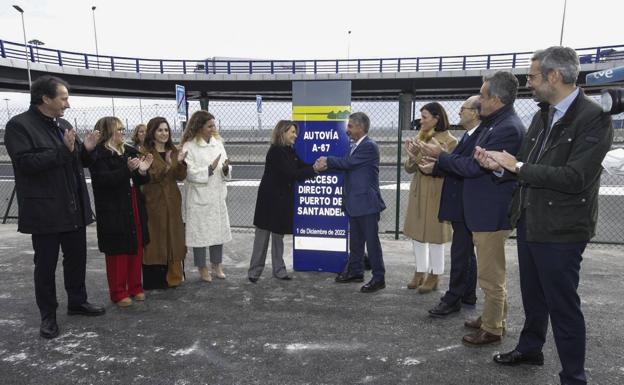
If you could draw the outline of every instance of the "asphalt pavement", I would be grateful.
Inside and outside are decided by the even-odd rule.
[[[466,309],[445,319],[431,319],[426,311],[436,304],[443,291],[423,296],[405,287],[413,272],[414,261],[407,240],[382,239],[387,271],[387,289],[371,294],[359,293],[360,284],[336,284],[332,273],[294,272],[292,282],[271,278],[270,261],[257,285],[245,279],[253,235],[250,231],[237,231],[224,251],[224,269],[228,278],[208,284],[200,281],[197,272],[190,265],[186,267],[186,281],[177,289],[149,291],[145,302],[121,310],[109,301],[103,256],[97,249],[94,227],[88,229],[87,287],[90,302],[106,306],[107,314],[101,317],[67,316],[61,262],[57,271],[58,315],[61,335],[52,341],[38,337],[39,317],[34,298],[32,272],[32,248],[29,236],[17,233],[15,224],[0,225],[0,384],[319,384],[558,384],[559,363],[550,330],[544,349],[545,363],[543,367],[500,367],[491,361],[495,352],[513,350],[523,323],[515,248],[511,240],[507,248],[509,308],[508,333],[501,345],[478,348],[465,347],[461,342],[464,317],[479,315],[484,295],[480,291],[476,310]],[[585,253],[579,290],[587,324],[587,372],[591,384],[624,384],[624,334],[623,303],[624,249],[604,246],[589,246]],[[286,236],[286,262],[292,268],[291,238]],[[448,278],[445,274],[440,289],[447,288]]]

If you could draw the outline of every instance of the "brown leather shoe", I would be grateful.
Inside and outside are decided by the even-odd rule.
[[[465,320],[464,325],[465,327],[475,329],[480,329],[482,324],[482,321],[480,316],[478,317]]]
[[[495,335],[488,332],[482,329],[481,329],[473,333],[468,334],[463,337],[463,342],[468,345],[475,346],[481,346],[500,343],[502,340],[502,336]]]

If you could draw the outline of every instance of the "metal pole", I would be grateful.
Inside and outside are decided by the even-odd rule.
[[[92,6],[93,25],[94,29],[94,36],[96,52],[96,64],[98,70],[99,68],[99,53],[97,37],[96,22],[95,18],[95,14],[96,6]]]
[[[114,97],[111,98],[112,102],[112,115],[115,116],[115,108]]]
[[[142,107],[142,103],[141,99],[139,99],[139,103],[140,115],[140,123],[143,123],[144,122],[143,119]]]
[[[563,35],[564,31],[565,19],[566,12],[567,0],[564,0],[563,16],[562,17],[561,29],[559,45],[562,46]]]
[[[16,5],[13,5],[13,8],[20,12],[21,16],[23,30],[23,34],[25,50],[25,57],[27,65],[28,81],[29,87],[29,91],[32,83],[31,76],[30,61],[27,42],[25,26],[24,15],[24,10],[20,7]]]
[[[9,105],[8,103],[10,99],[9,98],[5,98],[3,99],[6,103],[6,107],[7,119],[7,123],[10,119],[9,109]]]
[[[397,132],[397,175],[396,193],[395,200],[395,240],[398,240],[399,238],[400,206],[401,186],[402,153],[401,155],[402,145],[402,127],[403,125],[400,110],[399,113],[399,122]]]
[[[349,71],[349,67],[350,53],[350,42],[351,30],[349,30],[348,32],[348,36],[347,53],[347,72]]]

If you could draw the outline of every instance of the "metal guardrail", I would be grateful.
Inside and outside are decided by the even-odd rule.
[[[475,70],[505,68],[528,67],[533,52],[523,52],[477,55],[395,58],[300,60],[188,60],[154,59],[99,55],[37,47],[22,44],[0,39],[0,57],[24,60],[44,64],[119,72],[174,74],[317,74],[344,73],[390,73],[432,71]],[[575,49],[582,64],[605,62],[615,60],[624,60],[624,44]]]

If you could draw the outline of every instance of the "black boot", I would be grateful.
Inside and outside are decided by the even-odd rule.
[[[56,338],[59,334],[59,329],[56,320],[56,314],[57,313],[53,312],[42,315],[40,330],[40,336],[47,339],[51,339]]]

